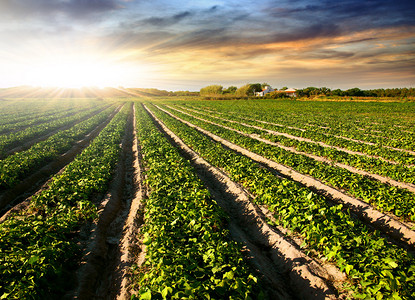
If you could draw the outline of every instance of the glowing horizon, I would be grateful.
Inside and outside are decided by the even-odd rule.
[[[48,87],[53,86],[78,88],[86,86],[107,87],[152,87],[170,90],[197,90],[209,84],[234,85],[240,86],[248,82],[267,82],[276,87],[287,86],[301,88],[309,86],[324,86],[343,89],[357,87],[364,89],[415,86],[415,24],[412,17],[415,9],[410,0],[391,3],[381,0],[366,2],[351,0],[337,2],[308,0],[292,1],[280,1],[262,0],[255,3],[248,1],[177,1],[157,0],[150,3],[131,0],[80,1],[76,0],[55,1],[49,0],[7,0],[0,3],[0,64],[1,70],[0,87],[27,85]]]

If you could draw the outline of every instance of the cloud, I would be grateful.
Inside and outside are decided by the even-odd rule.
[[[262,0],[254,2],[245,0],[213,1],[179,1],[155,0],[151,2],[136,0],[0,0],[0,40],[7,41],[0,51],[4,53],[21,53],[22,57],[31,49],[44,50],[69,49],[80,53],[84,51],[108,55],[112,59],[133,65],[143,63],[164,71],[157,74],[173,78],[196,78],[209,82],[209,78],[238,78],[244,81],[252,77],[264,78],[276,76],[295,78],[301,74],[303,81],[306,76],[319,77],[325,71],[336,79],[363,70],[365,74],[372,74],[370,70],[380,71],[398,76],[397,70],[404,71],[408,79],[411,73],[409,66],[414,67],[413,53],[415,36],[415,7],[412,1],[359,0],[323,1],[309,0]],[[325,80],[332,80],[328,74]]]
[[[371,0],[365,1],[355,0],[333,1],[329,0],[317,1],[300,0],[283,4],[279,1],[272,1],[264,11],[276,18],[282,18],[296,20],[306,23],[318,19],[320,23],[334,22],[350,29],[358,30],[391,26],[401,25],[413,26],[415,23],[415,7],[412,0],[399,0],[395,1],[381,0]]]
[[[150,25],[160,27],[164,27],[171,26],[187,18],[191,17],[194,14],[188,11],[184,11],[184,12],[179,13],[169,17],[151,17],[143,20],[139,22],[140,24],[145,25]]]
[[[7,18],[22,18],[45,17],[53,17],[60,15],[71,18],[80,19],[93,15],[99,14],[123,8],[120,1],[114,0],[65,0],[67,1],[59,0],[2,0],[0,3],[0,14]]]

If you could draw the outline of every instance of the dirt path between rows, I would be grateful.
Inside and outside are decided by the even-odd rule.
[[[142,157],[140,148],[138,144],[136,133],[136,122],[135,105],[134,107],[134,116],[133,151],[133,164],[129,167],[133,168],[132,173],[135,176],[131,177],[132,183],[131,183],[135,190],[134,196],[131,202],[131,207],[123,229],[123,234],[119,248],[120,252],[119,259],[120,263],[116,269],[117,275],[116,286],[119,286],[119,291],[115,298],[119,300],[125,300],[131,298],[132,291],[130,287],[131,281],[129,275],[129,269],[134,262],[137,266],[141,266],[144,262],[145,258],[145,247],[139,239],[139,231],[144,222],[144,207],[143,200],[148,197],[148,191],[145,183],[144,167],[142,164]]]
[[[245,119],[243,120],[253,121],[261,123],[275,126],[279,127],[292,129],[294,130],[298,130],[304,132],[307,130],[305,129],[281,124],[268,122],[266,121],[259,120],[242,117],[238,116],[238,118]],[[201,109],[190,105],[186,105],[186,107],[184,106],[179,106],[183,108],[193,107],[191,108],[194,108],[192,109],[200,113],[203,113],[199,111]],[[211,112],[212,113],[216,113],[222,115],[227,114],[225,113],[211,110],[207,109],[203,109],[203,111]]]
[[[55,134],[61,131],[66,130],[100,113],[109,107],[110,106],[106,106],[102,109],[97,111],[98,112],[93,112],[78,120],[69,124],[65,125],[45,134],[25,142],[23,144],[13,148],[6,151],[4,157],[2,157],[3,159],[8,156],[12,155],[13,153],[23,151],[29,148],[35,144],[41,141],[45,140]]]
[[[75,158],[82,150],[88,146],[91,142],[107,125],[123,106],[120,106],[114,110],[106,120],[99,125],[81,140],[76,143],[70,150],[63,154],[57,159],[46,165],[23,180],[17,185],[15,187],[0,193],[0,224],[13,212],[25,209],[29,201],[27,200],[30,196],[41,188],[50,178],[50,176],[57,173]]]
[[[413,226],[401,222],[397,220],[392,216],[379,212],[368,204],[360,200],[347,195],[336,189],[321,182],[310,176],[302,174],[290,168],[271,160],[257,154],[224,139],[214,134],[176,116],[169,112],[155,105],[156,107],[174,118],[206,135],[212,139],[241,154],[250,158],[275,170],[281,174],[314,190],[328,198],[336,202],[341,203],[350,208],[361,220],[382,231],[388,236],[396,239],[398,243],[402,242],[413,249],[415,246],[415,232],[410,229]]]
[[[145,196],[146,192],[142,176],[141,167],[138,160],[139,153],[135,133],[135,127],[134,110],[129,117],[124,140],[122,144],[123,151],[117,166],[115,176],[110,185],[109,190],[99,208],[99,218],[92,228],[88,245],[85,251],[85,255],[81,263],[82,267],[78,270],[78,286],[74,292],[68,294],[66,298],[87,299],[130,299],[131,293],[130,289],[129,268],[137,260],[143,261],[144,255],[141,244],[138,240],[139,230],[143,223],[143,208],[141,201]]]
[[[333,286],[345,280],[345,276],[333,266],[329,267],[312,259],[299,250],[298,245],[292,244],[281,232],[267,224],[266,218],[260,208],[253,204],[248,193],[244,189],[234,182],[224,173],[211,165],[190,148],[186,144],[149,110],[145,107],[147,111],[153,119],[158,127],[191,163],[195,168],[198,176],[205,184],[214,198],[229,216],[229,229],[233,239],[243,244],[245,253],[251,266],[260,273],[262,278],[265,282],[273,299],[338,299],[343,297],[337,294]]]
[[[345,169],[353,173],[362,175],[370,177],[375,179],[383,183],[386,183],[396,187],[406,189],[415,194],[415,185],[410,183],[400,182],[390,178],[358,169],[348,165],[341,163],[335,162],[326,158],[319,156],[300,151],[298,151],[293,147],[288,147],[281,144],[270,141],[266,139],[261,138],[255,134],[248,134],[239,130],[206,120],[176,109],[174,110],[178,111],[193,117],[197,119],[202,120],[209,123],[232,131],[270,145],[275,146],[290,152],[297,154],[303,155],[318,161],[341,168]],[[244,125],[245,124],[234,121],[233,123]],[[172,107],[168,106],[173,109]]]
[[[370,155],[362,152],[354,151],[340,147],[327,144],[322,142],[296,136],[271,130],[258,126],[248,124],[227,119],[215,116],[209,116],[233,123],[238,123],[238,124],[253,128],[267,132],[274,135],[284,136],[288,138],[297,140],[302,141],[318,144],[323,147],[328,148],[333,148],[337,150],[345,152],[350,154],[364,156],[371,158],[379,159],[384,161],[395,165],[399,164],[398,162],[381,157],[380,156]],[[372,146],[377,144],[369,142],[348,138],[341,136],[335,135],[331,136],[359,143],[367,144]],[[293,129],[302,130],[299,128],[291,127],[259,120],[245,118],[245,119],[266,124],[273,125],[280,127],[285,127]],[[397,151],[406,152],[412,155],[415,155],[414,151],[386,146],[382,146],[382,147]],[[207,115],[207,114],[202,112],[193,110],[195,112]],[[168,106],[173,109],[175,108]],[[191,109],[186,108],[190,111]]]
[[[2,128],[0,130],[0,134],[2,135],[6,135],[12,132],[16,132],[21,131],[29,127],[34,126],[41,124],[43,124],[51,121],[52,120],[48,119],[45,121],[32,121],[34,122],[28,125],[20,125],[19,127],[19,121],[17,122],[8,123],[4,124],[0,124],[0,127],[6,125],[15,126],[14,128],[10,128],[6,129]],[[68,114],[63,116],[66,117],[73,115],[77,113],[74,108],[73,108],[61,111],[58,111],[63,114],[63,113],[67,113]],[[41,117],[50,117],[55,114],[57,113],[55,112],[51,113],[50,113],[43,115],[41,115]],[[33,117],[22,120],[25,121],[33,120],[39,117],[40,116],[38,116]]]

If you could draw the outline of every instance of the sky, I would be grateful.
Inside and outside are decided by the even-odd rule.
[[[288,0],[226,1],[104,0],[0,0],[0,88],[23,85],[77,87],[83,86],[144,87],[171,90],[197,90],[206,85],[215,84],[240,86],[247,83],[266,82],[275,88],[287,87],[302,88],[310,86],[346,89],[356,87],[363,89],[415,86],[415,4],[413,0],[350,0],[340,1]]]

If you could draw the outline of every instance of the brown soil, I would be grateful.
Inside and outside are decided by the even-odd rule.
[[[367,154],[362,152],[354,151],[343,148],[336,146],[329,145],[320,141],[316,141],[306,138],[299,137],[285,133],[278,132],[271,130],[266,129],[261,127],[222,118],[215,116],[210,116],[216,118],[233,123],[237,123],[245,126],[261,130],[274,135],[284,136],[288,138],[293,139],[300,141],[310,142],[311,143],[318,144],[323,147],[327,148],[331,148],[348,153],[354,155],[358,155],[381,160],[396,165],[400,163],[390,160],[386,159],[382,157]],[[347,138],[341,136],[333,135],[335,137],[356,142],[358,143],[362,143],[370,145],[376,145],[373,143],[363,141]],[[413,155],[415,154],[415,152],[409,150],[401,149],[385,146],[383,147],[398,151],[407,152]],[[281,127],[282,125],[258,120],[249,119],[249,120],[277,126]],[[179,110],[169,106],[172,109],[185,113],[185,112]],[[299,129],[294,127],[283,126],[288,128]],[[196,112],[203,114],[203,112],[197,111]],[[210,121],[204,120],[208,123]],[[196,118],[198,117],[192,116]]]
[[[258,120],[242,117],[239,116],[239,118],[250,121],[253,121],[265,124],[273,125],[274,126],[292,129],[301,131],[303,132],[307,130],[302,128],[297,127],[289,126],[281,124],[268,122],[260,120]],[[208,109],[204,109],[203,111],[207,111],[213,113],[222,115],[226,113],[224,113],[216,111],[213,111]],[[186,107],[182,106],[180,107],[184,108],[193,107],[188,105]],[[192,110],[200,113],[203,113],[195,109]],[[189,110],[191,110],[190,108]]]
[[[8,133],[14,132],[21,131],[32,126],[35,126],[44,123],[50,122],[50,120],[46,121],[35,121],[29,125],[19,125],[15,123],[17,123],[28,120],[32,119],[36,119],[39,117],[37,116],[32,116],[20,121],[8,122],[5,124],[3,125],[8,125],[15,124],[15,128],[10,130],[0,130],[0,134],[3,135],[10,134]],[[64,116],[64,117],[68,117],[77,113],[76,110],[75,112],[71,112]],[[41,116],[43,117],[51,116],[55,113],[48,113],[50,114],[45,114]],[[68,109],[67,112],[73,109]],[[65,111],[59,111],[63,113]]]
[[[267,224],[267,219],[259,207],[253,204],[249,195],[243,188],[231,180],[225,173],[211,165],[190,148],[148,110],[147,110],[152,117],[174,145],[180,149],[183,156],[187,157],[195,168],[198,175],[208,188],[211,194],[218,203],[229,215],[229,227],[232,238],[244,244],[244,251],[250,265],[258,272],[268,288],[273,299],[290,299],[294,298],[307,299],[338,299],[343,296],[337,295],[333,286],[345,280],[345,276],[333,266],[329,267],[312,259],[299,250],[299,246],[291,242],[277,229]]]
[[[130,299],[129,282],[129,268],[137,257],[142,258],[144,253],[141,249],[141,245],[137,239],[139,229],[143,223],[143,208],[140,200],[146,195],[138,162],[138,152],[134,127],[134,111],[130,116],[124,140],[122,144],[123,151],[116,170],[115,176],[110,185],[109,191],[105,196],[99,208],[99,219],[93,226],[81,265],[78,271],[78,287],[72,292],[67,294],[66,298],[89,299]]]
[[[147,189],[144,183],[145,178],[144,177],[141,152],[137,142],[135,126],[135,106],[134,109],[134,117],[133,148],[133,163],[130,171],[131,185],[134,186],[135,192],[131,201],[131,207],[123,229],[123,234],[119,248],[120,252],[119,259],[119,264],[116,270],[116,286],[120,288],[116,298],[120,300],[130,299],[131,295],[129,269],[133,263],[137,264],[139,267],[144,262],[145,254],[145,247],[139,239],[139,231],[144,221],[144,206],[142,202],[147,196]]]
[[[196,129],[216,141],[235,151],[269,167],[275,170],[281,174],[314,190],[334,201],[343,204],[351,209],[361,220],[386,233],[387,236],[394,239],[399,243],[403,242],[411,248],[415,248],[415,232],[411,230],[411,224],[406,224],[401,222],[394,217],[380,212],[375,209],[368,204],[360,200],[347,195],[340,191],[317,180],[310,176],[302,174],[288,167],[277,163],[230,142],[199,127],[174,115],[171,113],[157,106],[156,107],[178,120],[191,127]]]
[[[340,163],[335,162],[326,158],[318,156],[304,152],[298,151],[293,147],[288,147],[284,146],[279,143],[272,142],[268,140],[261,138],[255,134],[248,134],[238,130],[216,123],[191,115],[195,118],[201,120],[203,120],[217,126],[236,132],[240,134],[270,145],[276,146],[290,152],[303,155],[324,163],[336,166],[347,170],[354,173],[370,177],[375,179],[383,183],[385,183],[401,188],[406,189],[415,194],[415,185],[409,183],[401,182],[394,180],[390,178],[375,174],[362,170]],[[234,121],[233,122],[239,124],[246,125],[245,124]],[[175,109],[185,114],[190,115],[182,111]]]
[[[15,187],[0,193],[0,224],[13,212],[19,211],[26,208],[29,202],[28,197],[42,187],[49,180],[50,176],[55,174],[58,172],[74,159],[83,149],[87,147],[90,143],[102,130],[122,107],[120,106],[103,122],[99,125],[81,140],[76,143],[72,148],[57,159],[38,170],[22,181]]]
[[[58,128],[52,131],[38,137],[32,139],[28,141],[23,144],[6,151],[4,157],[6,157],[13,154],[13,153],[23,151],[29,148],[35,144],[41,141],[45,140],[51,136],[61,131],[68,129],[85,120],[103,111],[109,107],[110,106],[105,106],[105,107],[97,112],[94,112],[89,114],[81,119],[71,123]],[[72,115],[76,114],[74,113],[75,114],[70,114]]]

